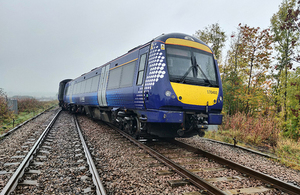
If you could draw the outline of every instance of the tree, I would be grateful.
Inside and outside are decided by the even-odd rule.
[[[263,110],[261,109],[268,106],[263,103],[263,99],[267,99],[269,82],[267,79],[267,73],[270,67],[272,38],[269,33],[269,29],[262,30],[258,27],[256,28],[252,28],[246,25],[243,26],[239,23],[238,32],[231,35],[231,47],[228,52],[226,72],[223,73],[224,100],[224,104],[227,103],[229,114],[234,114],[237,112],[244,112],[247,114],[252,114],[258,110]]]
[[[13,116],[13,112],[9,110],[8,105],[7,106],[6,94],[2,88],[0,88],[0,123],[1,123],[5,122]]]
[[[241,73],[245,79],[246,84],[245,95],[245,110],[246,114],[253,111],[253,109],[258,108],[259,104],[257,103],[263,94],[259,94],[265,90],[264,88],[267,83],[267,73],[270,67],[271,53],[272,48],[271,46],[272,42],[272,38],[269,33],[269,29],[260,30],[260,28],[250,27],[246,25],[244,26],[239,25],[241,34],[240,41],[240,46],[237,48],[240,54],[241,62],[240,67]]]
[[[221,69],[220,67],[220,72],[222,71],[223,92],[224,94],[224,112],[230,115],[233,115],[238,112],[240,112],[240,107],[241,103],[238,92],[241,91],[243,84],[242,78],[240,74],[239,73],[240,55],[239,51],[240,43],[241,32],[239,27],[237,33],[233,33],[230,38],[231,38],[230,48],[227,52],[227,55],[226,60],[223,67]]]
[[[274,86],[274,90],[275,104],[279,113],[281,110],[281,104],[283,104],[284,114],[284,118],[287,122],[287,93],[288,77],[288,73],[293,67],[293,63],[297,57],[295,57],[296,53],[296,49],[299,44],[299,31],[297,30],[299,26],[299,21],[297,24],[297,18],[299,14],[299,6],[296,5],[296,0],[284,0],[279,8],[279,10],[271,19],[271,31],[272,31],[275,43],[275,50],[278,52],[276,57],[278,62],[274,68],[274,77],[276,80],[276,85]]]
[[[207,44],[211,46],[212,50],[213,50],[217,60],[220,60],[221,55],[222,51],[222,48],[225,46],[226,36],[224,31],[222,31],[218,23],[210,25],[203,30],[197,30],[194,36],[198,38]]]
[[[300,69],[299,67],[294,71],[289,73],[289,84],[287,89],[288,95],[288,100],[287,105],[290,109],[287,110],[288,120],[289,118],[287,125],[287,131],[284,132],[285,135],[296,140],[297,142],[300,138],[300,75]]]
[[[299,0],[297,4],[299,4],[293,9],[294,8],[289,8],[288,11],[285,21],[282,26],[283,29],[288,29],[295,32],[300,32],[300,23],[299,19],[300,15],[300,0]],[[294,58],[291,59],[295,61],[297,62],[300,62],[300,57],[299,53],[298,55],[294,53]],[[292,44],[295,44],[295,42],[292,42]]]

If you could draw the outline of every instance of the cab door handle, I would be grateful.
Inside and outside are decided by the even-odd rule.
[[[149,98],[149,92],[145,92],[145,100],[148,100]]]

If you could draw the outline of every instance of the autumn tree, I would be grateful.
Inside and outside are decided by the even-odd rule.
[[[264,103],[260,102],[265,95],[264,93],[268,88],[267,74],[270,67],[271,53],[272,48],[271,46],[272,42],[272,38],[269,33],[269,29],[260,30],[260,28],[250,27],[246,25],[242,26],[240,24],[240,29],[241,35],[239,44],[238,51],[240,55],[240,70],[241,74],[244,79],[245,87],[244,91],[245,95],[242,97],[240,97],[244,99],[244,110],[246,114],[251,113],[256,109],[261,108]]]
[[[220,27],[218,23],[210,25],[203,30],[199,30],[193,35],[198,38],[207,44],[211,46],[212,50],[213,50],[217,60],[220,60],[221,55],[223,47],[225,46],[226,37],[225,33]]]
[[[231,35],[231,44],[226,63],[228,71],[223,75],[224,97],[224,104],[227,103],[229,114],[234,114],[237,112],[242,112],[252,114],[257,110],[261,110],[268,106],[264,103],[267,102],[267,92],[269,84],[267,73],[270,67],[272,38],[269,33],[269,29],[262,30],[258,27],[256,28],[245,25],[243,26],[239,23],[238,32]]]
[[[239,27],[237,33],[233,33],[230,38],[230,48],[227,52],[227,56],[223,66],[220,69],[221,75],[222,73],[222,78],[224,98],[224,110],[226,114],[232,115],[240,111],[240,108],[241,102],[239,98],[239,93],[236,93],[242,90],[241,89],[243,85],[242,77],[239,73],[240,55],[239,51],[240,43],[241,32]]]
[[[274,68],[274,72],[273,74],[276,81],[276,85],[274,87],[274,92],[275,104],[279,113],[283,107],[284,118],[287,122],[287,98],[288,76],[288,72],[293,69],[293,64],[297,59],[296,54],[297,56],[296,50],[299,45],[299,30],[298,32],[299,23],[297,18],[299,14],[299,5],[297,6],[296,0],[284,0],[279,8],[279,10],[271,19],[271,30],[273,34],[275,45],[277,63]]]

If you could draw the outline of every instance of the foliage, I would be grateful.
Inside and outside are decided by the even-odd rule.
[[[26,98],[24,99],[20,99],[18,100],[19,114],[14,116],[13,112],[9,111],[10,115],[4,120],[0,120],[0,135],[1,134],[5,132],[14,127],[13,123],[15,126],[31,118],[37,114],[39,112],[41,112],[52,106],[54,106],[58,104],[57,100],[53,101],[39,101],[33,98]],[[2,96],[0,96],[0,101],[2,101]],[[3,106],[2,102],[0,103],[1,107]],[[0,115],[0,119],[4,116]],[[14,124],[13,122],[14,119]]]
[[[224,93],[224,107],[226,112],[230,115],[240,112],[250,113],[252,115],[259,111],[265,112],[269,107],[263,102],[268,100],[269,88],[270,84],[269,77],[266,73],[269,71],[271,58],[272,42],[272,38],[269,33],[269,29],[260,30],[260,27],[255,28],[239,24],[238,33],[231,35],[231,47],[228,53],[227,60],[222,73],[222,77]]]
[[[271,18],[271,22],[270,29],[262,29],[239,24],[237,31],[232,34],[230,38],[230,46],[225,60],[219,64],[222,81],[224,100],[223,112],[224,114],[223,123],[220,127],[218,132],[208,134],[208,136],[221,140],[232,142],[234,136],[237,140],[256,145],[272,147],[278,156],[284,158],[284,163],[290,166],[294,166],[299,170],[300,150],[299,146],[300,136],[300,67],[296,68],[300,62],[300,0],[282,0],[278,10]],[[207,27],[203,30],[197,30],[196,35],[205,42],[215,46],[216,57],[221,53],[226,37],[224,32],[224,39],[220,42],[219,23]]]
[[[6,97],[6,93],[2,90],[4,89],[0,88],[0,124],[4,122],[6,122],[12,118],[13,118],[13,112],[9,110],[9,108],[7,104]]]
[[[295,72],[291,72],[289,75],[289,84],[287,87],[287,95],[288,93],[287,99],[289,100],[287,103],[287,107],[289,108],[287,111],[287,116],[286,127],[284,133],[285,136],[300,142],[300,75],[300,68],[296,68]]]
[[[297,60],[296,53],[297,48],[299,45],[299,32],[296,24],[296,20],[299,14],[299,6],[297,7],[296,0],[284,0],[279,8],[279,10],[271,19],[271,28],[273,35],[275,43],[275,47],[276,55],[277,62],[274,68],[273,77],[276,83],[273,87],[273,94],[274,102],[278,112],[283,111],[284,119],[286,122],[288,118],[288,112],[287,108],[288,100],[288,92],[287,94],[289,70],[293,70],[293,65],[296,58]]]
[[[18,99],[18,108],[20,112],[28,112],[28,113],[33,111],[39,109],[43,108],[43,102],[36,100],[38,99],[30,98],[26,98],[24,99]]]
[[[221,56],[222,50],[223,47],[225,46],[226,36],[224,31],[222,31],[218,23],[210,25],[203,30],[197,30],[194,36],[198,38],[204,42],[210,45],[215,54],[217,60],[219,60]]]
[[[224,116],[223,123],[219,128],[220,134],[226,135],[230,137],[235,138],[240,141],[247,143],[255,144],[255,145],[272,147],[273,148],[277,146],[279,135],[280,130],[280,126],[277,120],[272,116],[266,116],[260,115],[255,117],[238,112],[232,116],[226,115]]]
[[[278,145],[276,151],[276,155],[283,160],[280,161],[284,164],[297,170],[300,170],[300,147],[299,142],[294,142],[296,141],[283,137],[281,137],[278,143]]]

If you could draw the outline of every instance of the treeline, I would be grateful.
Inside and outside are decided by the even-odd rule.
[[[205,42],[210,44],[218,61],[222,79],[224,95],[224,114],[232,117],[224,117],[227,126],[234,122],[234,117],[242,118],[236,113],[241,113],[254,123],[259,120],[262,123],[270,123],[269,117],[276,118],[274,126],[280,128],[282,134],[296,140],[300,139],[300,60],[299,52],[300,22],[298,21],[299,13],[300,1],[292,0],[283,0],[278,11],[270,19],[270,27],[266,29],[262,29],[259,27],[251,27],[245,24],[238,24],[237,31],[228,36],[223,32],[218,23],[209,26],[202,30],[196,31],[195,35]],[[221,55],[226,41],[230,41],[230,47],[225,58]],[[230,125],[237,126],[235,123]],[[261,118],[265,118],[264,122]]]

